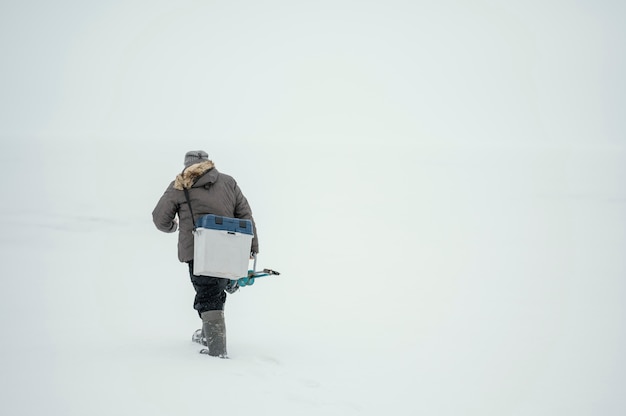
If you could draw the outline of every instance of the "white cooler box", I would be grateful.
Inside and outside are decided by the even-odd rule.
[[[198,219],[194,233],[194,275],[201,275],[232,279],[237,279],[247,276],[253,235],[252,222],[246,219],[240,219],[211,215],[206,215]]]

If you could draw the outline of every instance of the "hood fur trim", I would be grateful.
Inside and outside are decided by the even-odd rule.
[[[214,163],[209,160],[195,164],[188,167],[180,174],[175,178],[174,188],[178,190],[188,189],[191,188],[198,178],[214,167]]]

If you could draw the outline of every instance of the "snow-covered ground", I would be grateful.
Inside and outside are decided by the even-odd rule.
[[[45,2],[2,7],[2,53],[9,59],[1,82],[0,181],[3,197],[0,207],[0,413],[8,415],[406,415],[617,416],[626,413],[626,185],[626,131],[621,111],[624,101],[621,7],[610,3],[527,2],[523,8],[491,2],[359,2],[341,0],[297,6],[288,1],[211,3],[123,2],[60,9]],[[192,306],[193,292],[185,267],[176,260],[176,236],[157,232],[149,215],[166,186],[181,169],[185,151],[204,148],[220,170],[235,177],[253,207],[260,239],[259,265],[282,272],[228,297],[226,309],[230,361],[203,356],[189,338],[200,322]]]
[[[256,211],[262,245],[261,264],[282,271],[281,277],[260,282],[229,297],[226,309],[231,360],[225,361],[202,356],[188,338],[200,322],[191,307],[193,293],[184,268],[175,259],[175,236],[158,233],[151,223],[150,211],[166,184],[159,170],[176,174],[181,157],[153,161],[130,143],[119,146],[121,153],[107,170],[61,145],[46,155],[54,169],[28,156],[36,144],[22,143],[15,152],[2,148],[6,194],[2,222],[2,406],[11,414],[100,415],[115,414],[196,414],[200,405],[225,414],[396,414],[619,415],[625,408],[625,303],[626,195],[623,185],[626,156],[623,151],[544,149],[428,149],[390,154],[317,152],[313,158],[322,168],[310,170],[297,167],[310,162],[311,153],[301,160],[275,158],[270,150],[243,157],[243,166],[260,156],[269,167],[258,172],[230,166]]]

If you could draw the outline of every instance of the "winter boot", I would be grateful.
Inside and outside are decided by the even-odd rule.
[[[193,333],[192,337],[192,341],[207,347],[207,342],[205,337],[202,331],[202,329],[198,329]]]
[[[201,317],[203,322],[203,326],[202,331],[206,339],[208,349],[204,349],[200,351],[201,353],[222,358],[227,358],[226,341],[226,330],[223,310],[213,310],[201,313]]]

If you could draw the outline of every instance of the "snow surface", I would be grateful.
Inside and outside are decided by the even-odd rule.
[[[0,250],[0,413],[4,415],[506,415],[622,415],[626,413],[626,186],[624,102],[623,6],[608,2],[524,2],[523,6],[497,2],[360,2],[336,0],[303,4],[292,2],[111,2],[106,4],[27,2],[0,6],[1,50],[8,63],[0,81],[0,163],[1,169]],[[226,308],[230,361],[203,356],[189,338],[201,323],[191,307],[193,292],[185,267],[176,260],[176,236],[159,233],[149,215],[168,183],[181,168],[186,150],[206,149],[220,170],[234,176],[251,203],[260,234],[259,265],[282,272],[228,297]]]

